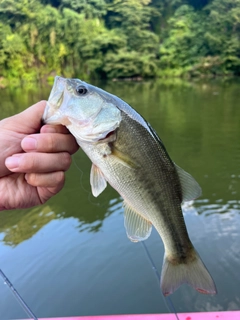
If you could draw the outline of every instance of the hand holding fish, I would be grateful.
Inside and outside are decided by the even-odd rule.
[[[69,167],[71,163],[71,155],[79,149],[74,138],[65,127],[58,125],[46,125],[42,126],[41,119],[46,105],[46,101],[41,101],[30,107],[21,113],[0,121],[0,210],[32,207],[33,206],[43,204],[62,189],[65,177],[64,173]]]

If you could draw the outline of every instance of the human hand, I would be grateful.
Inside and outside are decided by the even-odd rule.
[[[50,198],[61,190],[64,184],[65,176],[64,172],[70,167],[71,161],[71,155],[78,150],[78,146],[74,138],[65,127],[61,126],[45,125],[41,127],[41,119],[46,105],[46,101],[40,101],[23,112],[0,121],[0,210],[23,208],[31,207],[45,203]]]

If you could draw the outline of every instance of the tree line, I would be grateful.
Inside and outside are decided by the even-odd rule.
[[[240,0],[85,0],[0,0],[0,79],[11,81],[34,81],[44,79],[50,79],[58,74],[68,77],[77,77],[85,79],[98,78],[191,77],[229,75],[240,75]]]

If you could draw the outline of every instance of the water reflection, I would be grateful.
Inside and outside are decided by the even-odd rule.
[[[108,206],[103,196],[102,199],[103,203],[86,201],[84,205],[83,200],[79,206],[79,203],[68,203],[69,197],[64,197],[54,205],[45,205],[26,210],[16,210],[0,212],[0,231],[3,235],[1,241],[6,244],[14,247],[24,241],[29,239],[42,228],[54,219],[62,220],[63,219],[75,218],[78,222],[75,227],[80,232],[91,232],[95,233],[101,230],[103,225],[103,221],[113,213],[122,208],[122,202],[120,198],[110,200]],[[83,209],[86,204],[86,210]],[[91,208],[87,208],[91,204]],[[63,209],[66,211],[59,211]]]
[[[204,199],[204,202],[208,204],[200,204],[203,202],[200,200],[196,200],[197,208],[199,214],[203,214],[206,216],[213,214],[227,214],[231,215],[240,214],[240,201],[236,200],[230,200],[226,202],[228,203],[222,203],[223,201],[223,199],[219,199],[214,203],[209,203],[209,199]]]
[[[27,210],[18,210],[18,213],[16,215],[16,211],[0,212],[0,219],[1,222],[0,227],[0,233],[4,233],[2,240],[6,245],[15,246],[24,241],[29,239],[36,233],[45,225],[55,218],[56,214],[52,211],[50,209],[48,205],[40,208],[35,208]]]

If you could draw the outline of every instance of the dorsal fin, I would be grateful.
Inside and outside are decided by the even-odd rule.
[[[202,195],[202,190],[198,183],[197,182],[190,174],[186,172],[181,168],[178,165],[174,164],[180,180],[182,192],[182,202],[193,200],[197,198]]]

